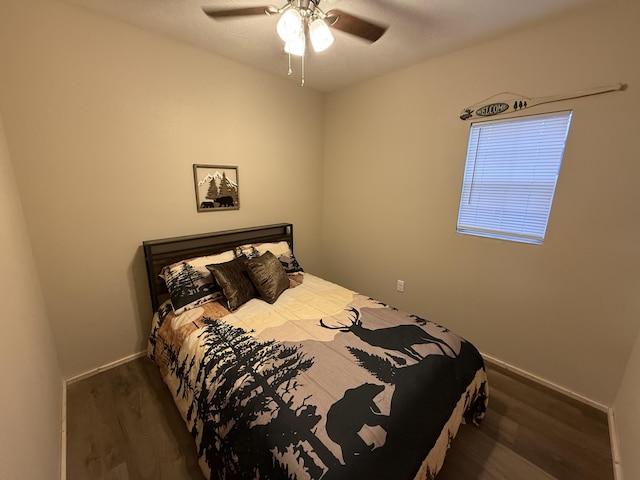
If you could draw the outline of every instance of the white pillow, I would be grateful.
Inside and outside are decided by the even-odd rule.
[[[280,241],[282,242],[266,243],[261,243],[247,244],[236,248],[235,251],[236,256],[244,255],[249,258],[254,258],[260,256],[268,251],[275,255],[283,266],[287,274],[302,272],[304,271],[296,259],[287,241]]]
[[[171,303],[175,314],[177,315],[208,302],[214,301],[223,296],[206,265],[222,263],[235,259],[235,252],[231,250],[218,254],[200,257],[196,257],[180,261],[163,268],[160,277],[164,279],[171,297]]]

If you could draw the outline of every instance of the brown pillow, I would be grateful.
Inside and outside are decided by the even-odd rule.
[[[246,265],[248,272],[250,278],[259,293],[261,299],[271,304],[275,302],[282,292],[288,288],[290,284],[287,274],[283,266],[275,255],[269,251],[267,251],[259,257],[252,258],[248,260]]]
[[[227,306],[230,311],[235,310],[245,303],[253,298],[258,297],[258,292],[249,278],[246,265],[247,261],[246,257],[242,256],[228,262],[217,264],[206,265],[206,267],[211,273],[216,282],[220,287],[227,302]]]

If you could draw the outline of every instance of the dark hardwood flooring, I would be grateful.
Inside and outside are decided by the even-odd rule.
[[[490,405],[482,426],[462,425],[437,480],[614,480],[606,414],[489,363]],[[67,397],[67,480],[205,480],[198,466],[195,445],[154,364],[148,358],[140,358],[68,386]]]
[[[605,412],[600,411],[518,375],[491,364],[487,364],[489,380],[489,407],[481,426],[462,425],[445,460],[445,465],[438,476],[438,480],[522,480],[613,480],[614,475],[607,416]]]
[[[195,444],[153,362],[145,356],[68,386],[67,393],[67,480],[205,480],[198,465]]]

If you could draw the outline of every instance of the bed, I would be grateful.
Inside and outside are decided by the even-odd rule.
[[[480,423],[488,402],[487,380],[482,357],[471,343],[432,321],[405,312],[305,272],[293,253],[293,224],[281,224],[143,242],[154,315],[147,354],[156,363],[197,446],[200,466],[207,479],[433,479],[442,467],[446,453],[462,422]]]

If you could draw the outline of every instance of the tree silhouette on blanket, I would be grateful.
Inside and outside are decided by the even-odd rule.
[[[275,341],[259,341],[244,330],[220,320],[208,320],[199,337],[204,354],[194,385],[185,385],[180,387],[193,389],[195,393],[187,415],[188,422],[193,422],[193,434],[199,442],[199,454],[204,457],[214,476],[227,479],[284,479],[296,477],[280,461],[277,454],[283,455],[292,451],[300,465],[314,478],[319,478],[325,468],[338,464],[337,459],[311,431],[320,419],[313,406],[306,403],[309,398],[293,397],[299,385],[296,376],[313,366],[313,359],[300,352],[298,346],[287,346]],[[317,457],[325,465],[316,465]],[[311,450],[316,457],[308,455]]]

